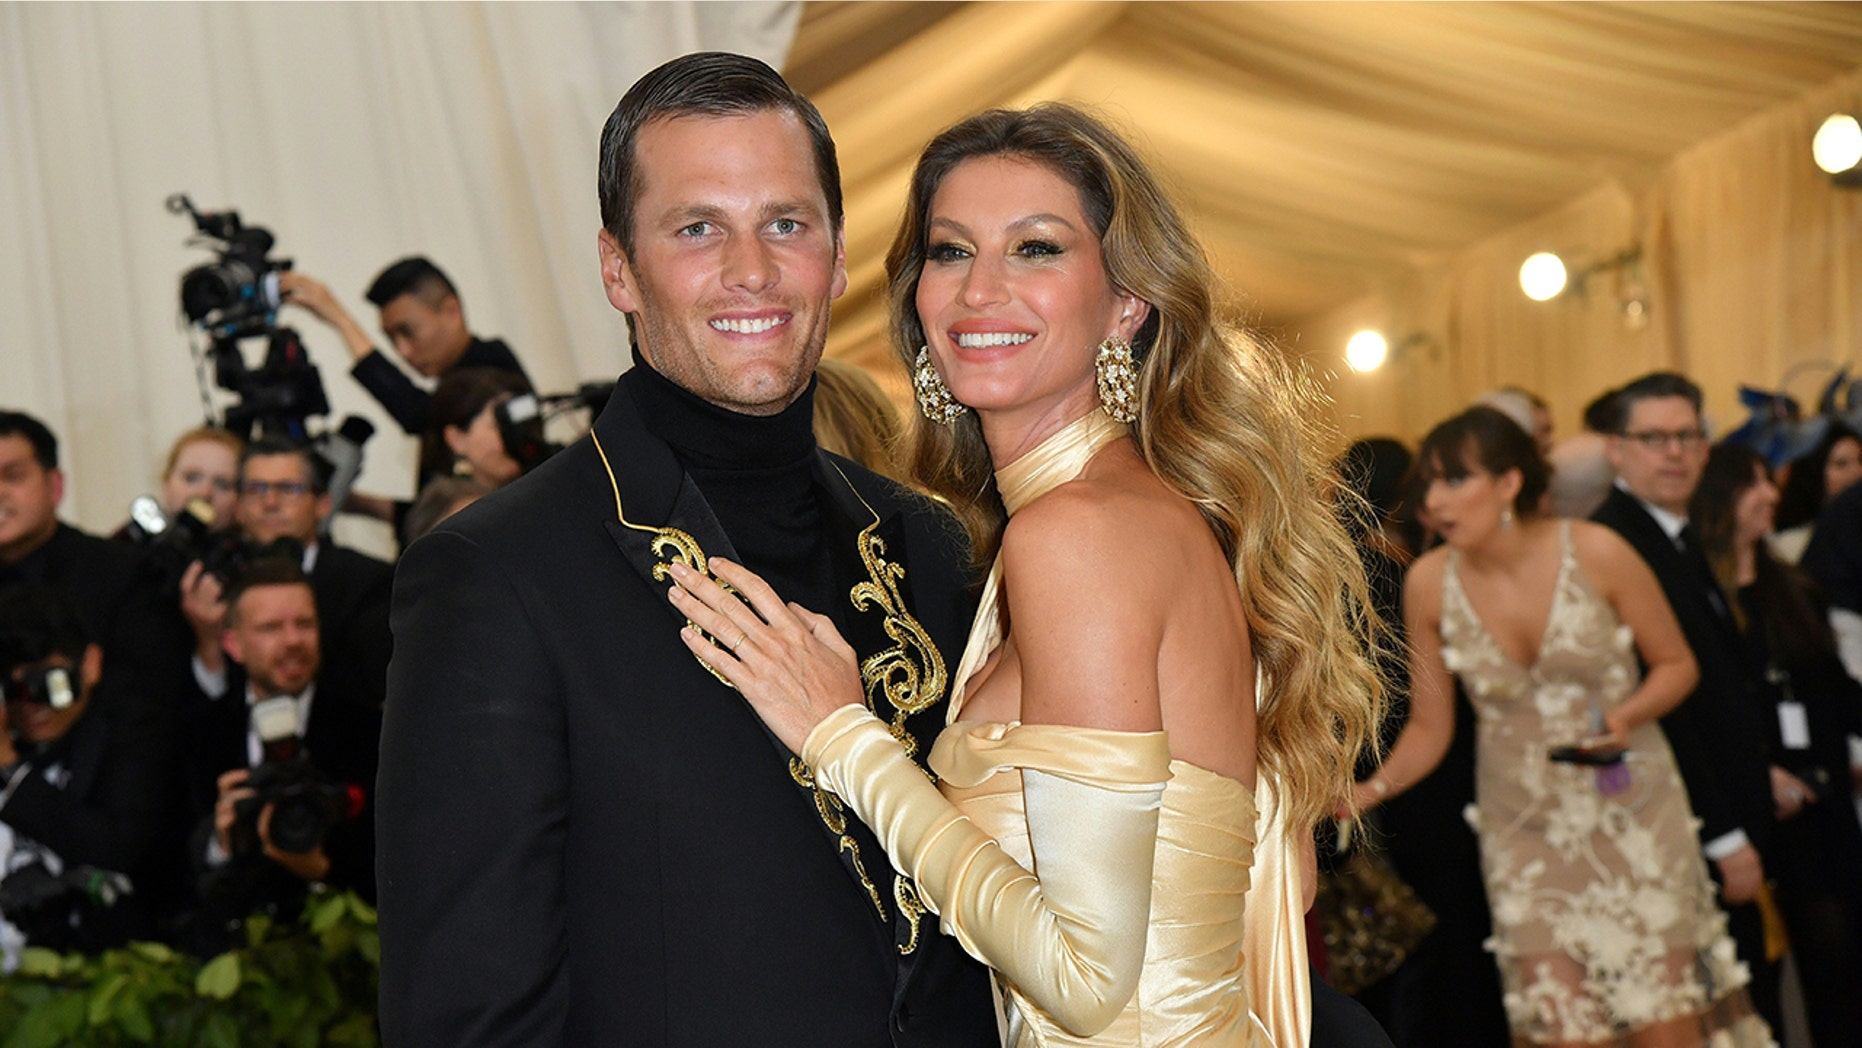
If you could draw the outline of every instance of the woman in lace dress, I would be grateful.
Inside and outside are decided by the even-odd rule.
[[[1405,619],[1413,647],[1410,719],[1378,773],[1357,786],[1358,799],[1367,806],[1396,795],[1433,770],[1453,733],[1451,673],[1460,679],[1478,713],[1476,826],[1495,931],[1493,942],[1515,1045],[1742,1046],[1771,1043],[1742,988],[1747,981],[1713,897],[1684,788],[1657,719],[1684,699],[1698,677],[1693,658],[1652,573],[1628,545],[1601,525],[1535,516],[1549,473],[1529,435],[1492,408],[1474,408],[1435,427],[1416,456],[1429,522],[1446,544],[1417,559],[1405,583]]]
[[[951,723],[930,753],[935,788],[865,704],[852,656],[827,619],[790,605],[736,565],[710,561],[755,611],[694,572],[676,572],[675,604],[710,637],[687,630],[692,649],[732,681],[769,725],[877,834],[945,928],[997,972],[1006,1044],[1305,1046],[1309,1019],[1296,843],[1348,785],[1353,758],[1371,737],[1380,701],[1375,675],[1352,628],[1367,615],[1363,573],[1331,505],[1335,482],[1308,428],[1326,413],[1271,353],[1217,317],[1214,278],[1198,245],[1132,148],[1093,119],[1066,106],[983,113],[944,132],[927,147],[914,173],[905,221],[888,259],[894,336],[929,420],[916,433],[915,476],[961,515],[987,579],[967,650],[952,673]]]

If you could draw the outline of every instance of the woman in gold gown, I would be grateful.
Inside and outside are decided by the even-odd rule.
[[[748,604],[691,570],[675,570],[674,602],[697,626],[687,644],[735,685],[780,738],[875,831],[945,929],[996,971],[1005,1045],[1303,1046],[1310,1021],[1298,842],[1349,786],[1349,768],[1372,733],[1382,695],[1357,632],[1370,617],[1359,562],[1334,512],[1336,485],[1312,430],[1325,411],[1273,354],[1218,317],[1214,278],[1200,248],[1135,151],[1097,121],[1067,106],[973,116],[934,139],[916,165],[904,224],[887,259],[894,334],[930,423],[917,427],[914,477],[956,509],[988,574],[969,644],[952,676],[951,722],[929,755],[935,786],[866,704],[853,655],[826,618],[785,602],[750,572],[713,558],[713,572]]]

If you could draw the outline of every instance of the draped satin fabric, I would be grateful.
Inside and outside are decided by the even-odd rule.
[[[1173,759],[1160,813],[1144,966],[1136,995],[1109,1029],[1091,1038],[1075,1038],[1008,986],[1001,1001],[1006,1044],[1012,1048],[1072,1045],[1195,1045],[1246,1048],[1306,1048],[1311,1009],[1297,853],[1273,802],[1271,782],[1263,771],[1257,790],[1187,762]],[[954,677],[950,721],[928,758],[947,797],[1025,867],[1039,871],[1030,844],[1021,772],[1026,769],[1092,782],[1121,763],[1103,748],[1100,733],[1060,726],[961,721],[965,684],[1003,640],[999,603],[1002,570],[999,558],[990,571],[966,650]],[[1077,475],[1101,447],[1128,434],[1127,427],[1094,410],[997,473],[998,486],[1009,513]],[[1091,848],[1091,827],[1082,826],[1076,847]]]

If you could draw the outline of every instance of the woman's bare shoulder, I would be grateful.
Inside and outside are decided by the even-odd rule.
[[[1440,546],[1422,554],[1411,564],[1405,577],[1404,600],[1406,608],[1428,612],[1439,608],[1441,601],[1441,592],[1450,550],[1448,546]]]
[[[1005,576],[1045,588],[1062,582],[1084,600],[1101,593],[1116,593],[1127,607],[1143,593],[1166,590],[1172,583],[1183,551],[1199,538],[1209,542],[1206,524],[1192,505],[1159,485],[1135,484],[1130,477],[1081,477],[1060,486],[1018,511],[1005,528],[1001,545]]]

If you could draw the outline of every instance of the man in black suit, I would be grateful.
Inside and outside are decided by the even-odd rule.
[[[145,701],[167,714],[184,688],[186,635],[136,547],[94,536],[57,519],[65,482],[55,435],[38,419],[20,412],[0,411],[0,585],[31,584],[54,590],[74,602],[88,632],[111,657],[113,685],[99,701]]]
[[[963,588],[967,559],[953,522],[928,501],[814,445],[811,376],[825,343],[830,301],[845,289],[838,173],[832,141],[815,108],[760,61],[699,53],[649,72],[620,102],[602,134],[600,259],[610,303],[628,315],[638,351],[588,437],[455,516],[405,553],[395,585],[395,653],[384,726],[378,836],[384,1042],[394,1048],[424,1045],[994,1046],[998,1041],[984,971],[945,936],[875,839],[681,642],[666,567],[722,555],[758,571],[789,598],[827,613],[862,657],[871,704],[924,754],[942,722],[953,667],[973,610]]]
[[[380,716],[378,705],[324,686],[320,680],[319,618],[311,584],[298,565],[280,557],[256,559],[237,577],[230,591],[223,638],[224,651],[243,668],[243,694],[200,707],[188,721],[187,775],[196,811],[201,817],[191,857],[208,872],[202,882],[203,902],[218,919],[203,923],[216,931],[257,908],[286,909],[301,905],[307,885],[319,882],[374,898],[372,810],[368,804],[377,768]],[[273,831],[276,804],[267,802],[243,819],[239,804],[255,795],[252,777],[262,765],[270,776],[294,764],[314,769],[327,794],[297,811],[317,809],[334,822],[307,833],[304,819],[292,826],[305,840],[280,839]]]
[[[1777,967],[1766,960],[1762,917],[1756,903],[1765,880],[1762,856],[1775,821],[1766,744],[1768,736],[1761,682],[1755,679],[1735,619],[1687,522],[1688,505],[1705,466],[1708,447],[1700,416],[1701,396],[1698,386],[1680,374],[1661,372],[1642,377],[1619,390],[1612,415],[1617,429],[1607,438],[1607,453],[1618,477],[1614,488],[1591,518],[1620,533],[1650,566],[1661,585],[1701,670],[1696,690],[1661,721],[1701,826],[1700,834],[1741,958],[1752,970],[1752,1001],[1774,1029],[1780,1028]]]
[[[287,539],[302,549],[302,566],[314,591],[322,632],[323,670],[319,680],[325,687],[379,706],[384,696],[391,641],[387,618],[394,571],[390,564],[321,539],[318,527],[331,508],[323,467],[312,450],[286,441],[268,438],[249,444],[241,460],[235,517],[243,538],[259,546]],[[182,610],[194,633],[193,678],[209,700],[240,691],[244,682],[229,678],[221,642],[227,606],[223,594],[224,583],[196,563],[182,577]]]

